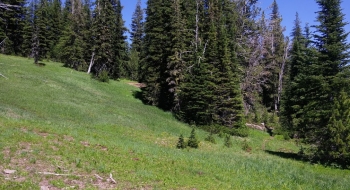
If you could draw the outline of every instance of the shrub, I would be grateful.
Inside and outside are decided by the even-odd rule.
[[[243,137],[247,137],[249,135],[249,131],[247,127],[245,126],[243,127],[241,127],[237,129],[232,129],[230,132],[231,135],[236,136]]]
[[[181,134],[179,137],[178,142],[176,148],[181,149],[187,148],[186,147],[186,143],[185,143],[183,135]]]
[[[223,138],[225,134],[224,132],[220,131],[218,134],[219,139],[220,138]]]
[[[225,143],[224,144],[225,146],[230,148],[231,146],[232,148],[232,144],[231,135],[227,134],[225,137]]]
[[[273,137],[277,140],[284,140],[284,139],[283,135],[276,135]]]
[[[98,80],[101,82],[107,82],[108,83],[109,82],[109,78],[108,71],[105,70],[101,71],[99,74],[98,72],[97,79]]]
[[[205,141],[212,142],[210,143],[216,144],[216,141],[213,133],[211,131],[209,134],[205,139]]]
[[[188,141],[187,145],[192,148],[198,148],[199,144],[199,140],[198,142],[195,132],[195,129],[193,128],[191,132],[191,134]]]
[[[250,152],[252,149],[249,145],[247,141],[245,139],[242,143],[242,150],[247,151],[245,152]]]

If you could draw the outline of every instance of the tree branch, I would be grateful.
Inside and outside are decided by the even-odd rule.
[[[0,3],[0,8],[7,10],[11,10],[11,8],[18,8],[21,7],[17,5],[13,5],[2,3]]]
[[[0,73],[0,76],[5,77],[3,78],[9,79],[7,77]]]

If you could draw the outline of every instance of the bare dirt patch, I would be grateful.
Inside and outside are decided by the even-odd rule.
[[[147,86],[143,83],[131,82],[130,82],[127,84],[134,86],[138,88],[146,87]]]

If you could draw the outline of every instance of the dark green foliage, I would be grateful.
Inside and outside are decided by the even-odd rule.
[[[73,3],[74,11],[71,4],[66,4],[64,11],[65,27],[63,31],[60,39],[54,50],[53,54],[64,63],[65,66],[81,71],[87,71],[88,63],[90,54],[89,35],[87,32],[91,23],[91,17],[90,12],[88,8],[89,4],[84,4],[79,0],[75,0],[70,2]]]
[[[294,21],[293,36],[293,43],[292,48],[290,52],[291,56],[290,63],[288,69],[288,74],[289,74],[285,89],[283,95],[282,99],[281,112],[281,118],[282,124],[286,130],[293,131],[293,120],[296,116],[295,115],[298,110],[296,109],[300,109],[299,100],[303,98],[299,96],[296,100],[297,92],[301,86],[299,84],[300,78],[304,74],[302,73],[305,62],[306,62],[305,57],[306,48],[303,41],[305,41],[301,31],[301,25],[300,27],[301,22],[299,19],[298,14],[296,14],[296,20]]]
[[[249,136],[249,132],[248,127],[246,127],[245,125],[239,128],[234,128],[228,131],[229,133],[230,134],[234,136],[244,137],[248,137]]]
[[[227,134],[225,135],[224,146],[229,148],[232,147],[233,143],[232,142],[231,135]]]
[[[141,7],[141,2],[142,1],[138,0],[134,13],[133,12],[131,27],[130,38],[132,42],[131,47],[131,49],[139,53],[141,52],[144,34],[144,27],[143,16],[144,12],[142,8]]]
[[[144,48],[141,55],[141,68],[142,76],[141,82],[145,83],[146,87],[142,88],[142,93],[144,98],[146,102],[152,105],[156,105],[163,109],[169,109],[171,104],[170,92],[168,90],[168,86],[166,80],[169,77],[166,71],[167,65],[167,57],[169,54],[169,47],[171,40],[168,35],[166,35],[169,31],[169,18],[172,13],[171,10],[171,1],[149,0],[147,2],[145,30],[144,44]]]
[[[34,19],[35,7],[36,7],[33,1],[31,1],[29,5],[26,7],[25,22],[24,20],[23,35],[22,52],[22,56],[27,57],[32,57],[33,55],[32,42],[33,38],[34,26]]]
[[[188,122],[192,122],[198,125],[204,125],[223,126],[227,127],[228,131],[232,131],[244,126],[243,101],[240,89],[240,77],[237,60],[234,53],[235,44],[231,42],[232,34],[234,31],[234,25],[231,19],[234,19],[233,11],[234,3],[224,0],[219,3],[214,1],[199,3],[196,8],[197,12],[193,17],[198,18],[195,24],[196,30],[195,34],[192,38],[192,53],[190,62],[190,68],[184,76],[185,78],[180,86],[179,97],[181,110],[180,114],[183,119]]]
[[[300,35],[300,22],[296,21],[296,25],[294,31],[293,47],[291,53],[291,62],[288,86],[285,93],[281,119],[284,127],[291,135],[295,134],[305,142],[311,145],[311,153],[314,161],[320,161],[324,163],[334,163],[343,167],[349,164],[349,150],[347,146],[349,137],[349,124],[348,126],[349,108],[348,96],[349,82],[348,77],[349,69],[347,65],[349,61],[349,50],[350,46],[346,41],[348,34],[344,29],[344,14],[341,13],[340,0],[317,0],[320,10],[317,18],[319,25],[315,26],[316,30],[313,40],[315,47],[311,46],[310,32],[307,27],[305,36]]]
[[[49,4],[47,0],[40,0],[35,10],[34,23],[34,32],[35,40],[32,41],[37,44],[37,52],[38,60],[40,60],[46,58],[49,53],[50,47],[50,39],[47,32],[47,28],[49,27],[50,19],[49,21],[50,15],[49,8]]]
[[[47,25],[48,30],[46,31],[46,35],[49,41],[48,43],[49,51],[47,56],[51,59],[57,60],[57,56],[54,51],[55,46],[58,42],[64,28],[62,16],[62,11],[61,0],[51,0],[48,8],[49,16],[48,27]]]
[[[176,146],[176,148],[181,149],[187,148],[186,147],[187,145],[186,144],[183,136],[182,133],[179,137],[178,142]]]
[[[284,59],[283,61],[285,41],[284,40],[283,29],[281,25],[282,18],[279,13],[278,6],[276,0],[272,3],[272,10],[269,27],[268,26],[271,37],[265,41],[265,45],[266,53],[264,53],[264,65],[268,74],[265,84],[263,85],[262,100],[263,104],[269,109],[267,110],[273,110],[273,112],[279,112],[280,97],[282,81],[281,80],[281,72],[284,73],[283,68]]]
[[[26,13],[25,4],[26,2],[23,0],[2,0],[1,3],[9,4],[15,6],[19,7],[13,7],[6,9],[0,8],[0,43],[3,42],[0,47],[0,52],[2,53],[20,55],[22,52],[21,48],[23,41],[22,34],[24,25],[25,11]]]
[[[197,138],[194,127],[191,132],[190,136],[188,140],[187,146],[193,148],[198,148],[199,144],[199,140]]]
[[[333,109],[332,110],[332,114],[329,120],[329,122],[324,131],[323,140],[319,146],[316,155],[320,157],[321,160],[324,160],[329,163],[337,163],[344,167],[350,167],[350,146],[349,148],[350,142],[350,99],[348,95],[343,90],[335,101]]]
[[[92,68],[92,72],[95,76],[99,78],[101,72],[107,72],[109,77],[117,80],[120,76],[120,68],[124,61],[126,61],[126,57],[127,57],[124,32],[125,32],[124,22],[122,18],[121,12],[122,8],[119,0],[112,1],[106,0],[100,0],[96,2],[96,6],[93,15],[92,33],[93,39],[93,45],[92,50],[94,54],[93,64]]]
[[[138,52],[134,49],[130,49],[128,54],[129,60],[126,62],[125,63],[121,69],[121,76],[125,77],[131,80],[137,81],[139,78],[139,65],[140,59],[139,52]]]
[[[129,61],[127,67],[126,66],[127,72],[127,76],[132,80],[137,80],[141,81],[140,79],[142,74],[140,64],[140,56],[142,48],[144,35],[144,25],[143,16],[144,12],[142,8],[141,7],[141,2],[142,1],[138,0],[134,13],[133,12],[131,27],[130,38],[131,42],[132,40],[131,47],[129,54]]]
[[[338,97],[342,89],[348,89],[349,82],[346,76],[345,76],[348,70],[347,64],[349,61],[349,49],[350,47],[346,40],[348,33],[345,32],[344,27],[346,23],[343,22],[344,18],[344,14],[341,13],[340,0],[318,0],[317,2],[321,9],[318,13],[317,21],[318,19],[320,25],[316,26],[317,32],[314,37],[316,47],[319,53],[317,55],[317,65],[312,65],[311,69],[313,72],[307,79],[315,93],[309,92],[305,95],[310,99],[306,106],[308,118],[305,118],[306,125],[302,126],[302,128],[305,132],[305,140],[310,143],[319,146],[322,141],[320,143],[320,139],[326,139],[329,134],[324,132],[329,123],[329,118],[331,117],[335,99]]]

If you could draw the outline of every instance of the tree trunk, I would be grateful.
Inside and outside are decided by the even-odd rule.
[[[89,67],[87,73],[90,74],[92,66],[93,66],[94,62],[94,57],[95,53],[93,51],[92,55]]]

